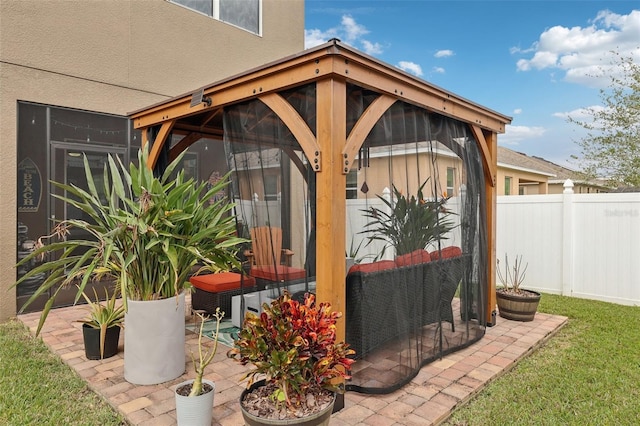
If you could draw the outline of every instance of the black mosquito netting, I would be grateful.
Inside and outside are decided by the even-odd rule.
[[[346,341],[355,349],[357,358],[347,390],[374,393],[390,392],[409,382],[424,365],[476,341],[484,335],[487,277],[485,195],[481,153],[467,124],[397,100],[380,118],[365,140],[348,174],[346,192],[333,197],[346,197],[346,247],[336,249],[344,251],[347,270],[345,281],[345,313]],[[315,243],[316,173],[297,141],[282,120],[259,99],[225,108],[224,121],[225,155],[233,173],[231,197],[235,203],[239,232],[252,242],[245,253],[246,270],[255,282],[255,290],[243,305],[244,309],[258,309],[259,304],[277,296],[285,288],[297,297],[315,289],[316,260],[317,256]],[[312,133],[316,134],[316,85],[311,84],[280,93],[305,121]],[[378,95],[374,91],[347,84],[347,137],[362,114]]]

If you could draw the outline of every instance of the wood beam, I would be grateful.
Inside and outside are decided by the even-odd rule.
[[[314,171],[318,172],[322,170],[321,151],[315,136],[304,120],[291,104],[285,100],[282,96],[276,93],[262,95],[258,98],[267,105],[284,123],[289,129],[302,148],[313,167]]]
[[[316,209],[316,248],[317,258],[316,262],[317,296],[319,302],[330,302],[334,311],[346,313],[345,299],[346,267],[345,263],[346,231],[346,176],[341,173],[342,154],[346,141],[346,82],[331,79],[327,79],[317,82],[317,137],[319,146],[323,153],[324,167],[316,175],[317,180]],[[337,324],[337,337],[339,341],[345,340],[345,322],[343,317]]]
[[[373,127],[387,110],[394,104],[397,99],[391,96],[383,94],[374,100],[358,119],[347,139],[346,144],[342,152],[343,163],[342,166],[342,173],[347,174],[354,162],[355,156]]]
[[[491,180],[489,175],[485,172],[486,210],[487,232],[487,259],[488,263],[487,292],[486,321],[486,325],[495,325],[496,321],[496,228],[497,190],[495,183],[495,174]],[[497,133],[490,133],[486,135],[486,143],[493,166],[497,168]]]
[[[170,120],[163,123],[155,139],[151,148],[147,162],[147,168],[153,169],[157,163],[160,153],[175,122],[175,120]]]
[[[492,150],[488,144],[482,129],[476,125],[470,125],[473,134],[481,150],[484,170],[487,183],[492,187],[496,187],[497,171],[497,147]],[[489,139],[491,139],[493,134],[489,134]]]
[[[169,163],[176,159],[180,153],[186,150],[190,146],[194,143],[201,139],[203,136],[202,134],[194,132],[187,135],[183,138],[174,146],[170,149],[169,154]]]

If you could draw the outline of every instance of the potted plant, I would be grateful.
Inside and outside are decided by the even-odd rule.
[[[240,397],[241,410],[247,424],[256,425],[262,424],[281,425],[304,424],[309,426],[328,424],[337,392],[343,391],[342,380],[350,378],[348,374],[353,362],[354,351],[344,342],[336,343],[336,321],[343,314],[331,311],[330,305],[326,303],[316,304],[314,294],[306,294],[303,303],[293,300],[286,290],[280,297],[267,304],[263,304],[263,312],[258,316],[248,311],[234,346],[227,355],[245,365],[251,362],[255,368],[244,375],[242,379],[248,379],[247,387]]]
[[[367,210],[363,210],[365,217],[371,220],[365,225],[364,233],[373,233],[368,238],[370,242],[377,240],[382,241],[385,245],[379,257],[383,256],[387,248],[392,245],[395,249],[395,256],[400,256],[411,253],[417,250],[424,250],[428,245],[437,241],[446,239],[445,234],[454,228],[454,223],[448,218],[452,213],[444,207],[449,198],[443,197],[428,201],[423,194],[423,189],[429,180],[428,178],[419,188],[416,196],[407,197],[393,185],[393,198],[389,200],[382,196],[377,196],[385,205],[384,209],[373,207]]]
[[[100,301],[95,288],[94,290],[95,302],[88,297],[83,291],[82,295],[87,303],[89,314],[86,318],[78,321],[82,323],[84,345],[86,358],[92,360],[110,358],[118,352],[118,346],[120,334],[120,330],[123,324],[124,316],[124,306],[117,303],[117,289],[109,296],[107,288],[105,288],[105,304]]]
[[[42,312],[37,330],[38,334],[60,289],[71,284],[78,284],[76,301],[80,298],[88,282],[97,279],[115,279],[120,289],[125,309],[124,370],[125,380],[135,384],[156,384],[174,379],[185,373],[185,318],[184,295],[190,288],[188,278],[196,264],[201,264],[203,269],[214,271],[240,266],[235,256],[236,246],[245,240],[235,237],[235,223],[230,211],[232,205],[223,197],[218,196],[229,182],[226,177],[207,190],[207,182],[196,183],[193,179],[185,179],[183,171],[175,173],[182,161],[182,154],[170,163],[162,175],[157,175],[148,166],[148,148],[138,152],[138,166],[132,163],[128,168],[118,159],[110,156],[99,179],[94,178],[85,155],[84,166],[88,191],[76,186],[53,182],[64,193],[54,195],[67,204],[81,210],[90,220],[68,219],[57,224],[50,238],[54,241],[47,245],[41,244],[19,264],[50,254],[52,259],[31,270],[17,281],[16,286],[38,273],[45,272],[49,275],[26,303],[25,307],[50,289],[51,295]],[[72,228],[92,236],[86,239],[66,239]]]
[[[224,317],[224,313],[217,308],[214,316],[216,323],[215,331],[212,337],[214,341],[213,346],[210,350],[204,349],[202,343],[204,326],[206,318],[202,314],[198,313],[197,315],[200,321],[200,326],[198,334],[198,362],[191,351],[191,357],[195,373],[195,378],[179,383],[176,388],[175,394],[177,421],[178,425],[193,426],[207,426],[211,424],[215,388],[215,383],[209,380],[203,379],[204,371],[213,359],[216,353],[218,344],[218,335],[221,321]]]
[[[541,296],[538,292],[521,288],[528,267],[528,263],[523,266],[522,261],[522,256],[516,256],[513,266],[509,265],[508,255],[505,254],[505,268],[504,272],[501,271],[499,258],[497,261],[497,275],[502,287],[496,288],[496,297],[500,316],[506,319],[521,321],[533,321]]]

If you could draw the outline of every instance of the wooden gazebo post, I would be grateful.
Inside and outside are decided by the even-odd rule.
[[[331,303],[333,311],[344,312],[346,308],[345,299],[345,280],[346,270],[344,249],[346,245],[346,197],[346,175],[342,173],[342,151],[346,142],[346,83],[335,78],[330,78],[317,82],[317,140],[322,153],[322,168],[317,174],[316,246],[317,250],[316,290],[318,300]],[[340,320],[337,325],[337,340],[345,340],[345,320]]]

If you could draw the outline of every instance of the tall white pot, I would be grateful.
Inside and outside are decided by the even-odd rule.
[[[124,376],[127,381],[134,384],[145,385],[157,384],[172,380],[182,375],[185,371],[185,293],[179,296],[155,301],[128,301],[128,310],[125,315],[124,330]]]

